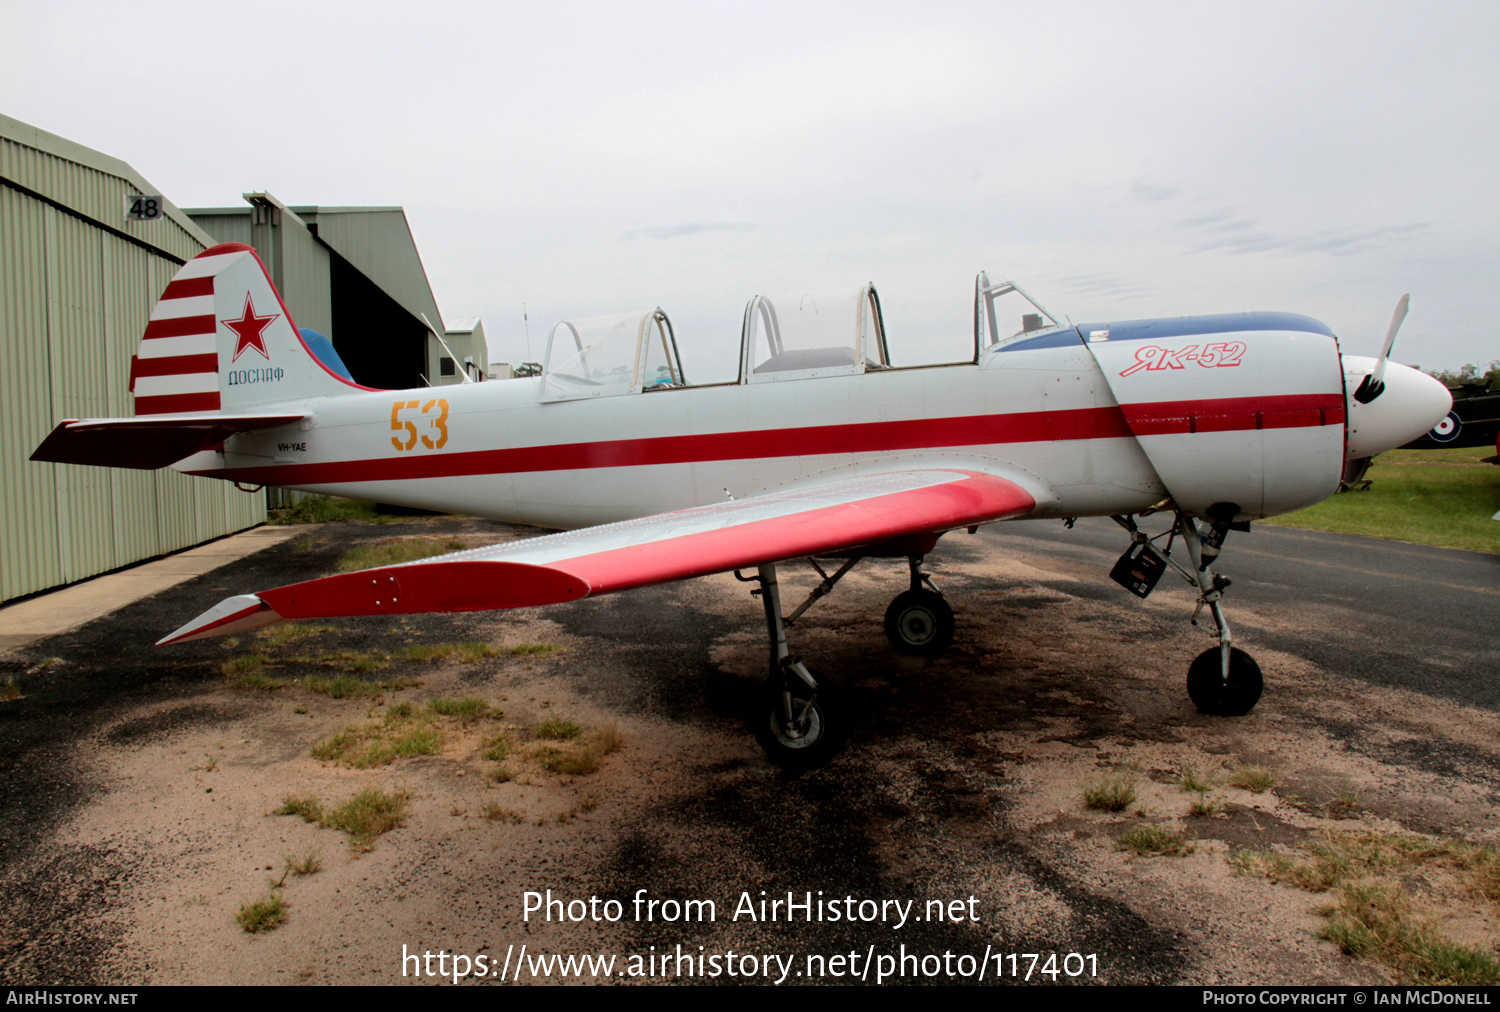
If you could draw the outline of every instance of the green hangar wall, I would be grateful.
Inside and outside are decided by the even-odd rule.
[[[266,519],[265,496],[241,492],[231,484],[164,471],[150,472],[32,462],[29,455],[56,424],[64,419],[132,415],[128,370],[153,305],[179,266],[215,241],[168,201],[160,221],[126,221],[126,197],[159,192],[124,162],[0,114],[0,507],[0,602],[64,584],[257,525]]]

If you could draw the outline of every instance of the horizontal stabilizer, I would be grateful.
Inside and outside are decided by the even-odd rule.
[[[31,460],[152,470],[168,466],[195,453],[217,447],[232,434],[293,424],[308,416],[304,413],[256,414],[224,414],[204,412],[190,414],[152,415],[124,418],[68,420],[58,425],[32,454]]]
[[[613,524],[454,553],[409,563],[322,578],[228,600],[163,640],[163,644],[234,631],[237,622],[428,612],[450,612],[538,606],[788,559],[836,553],[880,555],[879,546],[906,539],[931,541],[951,529],[1023,516],[1035,509],[1036,496],[1017,482],[991,474],[945,469],[927,469],[842,479]]]

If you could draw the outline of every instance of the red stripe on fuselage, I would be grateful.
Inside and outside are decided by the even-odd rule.
[[[1124,438],[1152,432],[1133,431],[1119,407],[958,417],[561,444],[480,451],[232,469],[200,473],[241,481],[296,486],[634,466],[849,453],[871,453],[981,445],[1102,438]],[[1194,411],[1226,416],[1245,402],[1267,415],[1304,409],[1311,400],[1327,424],[1342,424],[1342,397],[1330,395],[1338,410],[1320,407],[1329,395],[1292,396],[1128,405],[1127,409],[1143,419],[1182,420],[1182,429],[1160,430],[1189,432]],[[1257,428],[1253,409],[1246,416],[1249,428]]]
[[[1137,436],[1204,432],[1305,427],[1344,423],[1344,400],[1341,394],[1308,394],[1184,401],[1133,403],[1122,406],[1123,416]]]
[[[253,481],[249,476],[274,477],[276,484],[302,485],[635,466],[808,455],[875,452],[1076,438],[1119,438],[1131,436],[1117,407],[1045,413],[1039,412],[720,433],[550,445],[460,453],[416,455],[382,459],[285,465],[210,472],[218,476]],[[1072,432],[1052,436],[1047,433],[1071,427]]]

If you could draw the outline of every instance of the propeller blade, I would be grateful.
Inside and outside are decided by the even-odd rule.
[[[1397,333],[1408,312],[1410,294],[1404,294],[1399,301],[1394,311],[1376,368],[1372,374],[1374,385],[1382,385],[1387,362]]]
[[[1370,403],[1384,391],[1384,377],[1389,356],[1397,333],[1408,312],[1410,293],[1403,295],[1395,308],[1381,352],[1374,369],[1361,383],[1354,396],[1359,403]]]

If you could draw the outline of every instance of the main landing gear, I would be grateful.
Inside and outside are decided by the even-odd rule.
[[[850,560],[832,578],[826,577],[806,602],[785,620],[782,616],[775,564],[759,566],[755,578],[736,577],[757,581],[760,585],[753,593],[762,598],[770,643],[769,675],[763,690],[763,703],[757,706],[752,718],[755,737],[772,760],[787,768],[806,769],[820,765],[838,751],[844,735],[843,714],[835,708],[832,683],[810,671],[788,648],[785,629],[817,599],[831,590],[833,584],[860,560]]]
[[[1219,644],[1197,657],[1189,667],[1187,682],[1188,694],[1201,713],[1220,716],[1240,716],[1251,712],[1263,692],[1263,678],[1259,666],[1247,652],[1233,646],[1231,633],[1221,605],[1223,593],[1232,584],[1228,578],[1208,572],[1230,530],[1240,527],[1229,522],[1240,509],[1232,504],[1218,504],[1208,512],[1215,517],[1206,534],[1201,534],[1195,519],[1178,510],[1173,529],[1165,534],[1168,546],[1159,549],[1152,538],[1139,530],[1130,516],[1112,517],[1132,534],[1132,546],[1119,561],[1110,576],[1142,598],[1147,597],[1167,565],[1172,567],[1200,592],[1191,622],[1195,625],[1205,606],[1213,619]],[[1171,541],[1180,534],[1189,556],[1191,571],[1170,557]]]
[[[836,583],[862,560],[858,557],[848,559],[830,576],[813,559],[808,560],[823,579],[790,615],[782,615],[776,564],[760,565],[755,576],[734,575],[741,580],[760,584],[752,593],[762,599],[769,642],[769,672],[752,720],[755,737],[773,761],[788,768],[805,769],[822,764],[840,749],[846,730],[836,688],[827,678],[812,671],[788,647],[786,632],[817,600],[831,592]],[[894,598],[885,615],[885,630],[893,648],[902,653],[934,657],[952,644],[955,625],[953,611],[921,567],[923,555],[909,556],[911,588]]]
[[[955,628],[953,611],[929,576],[921,571],[922,556],[910,556],[909,561],[911,576],[910,589],[897,596],[888,607],[884,619],[884,628],[892,648],[903,654],[936,657],[952,645]]]

